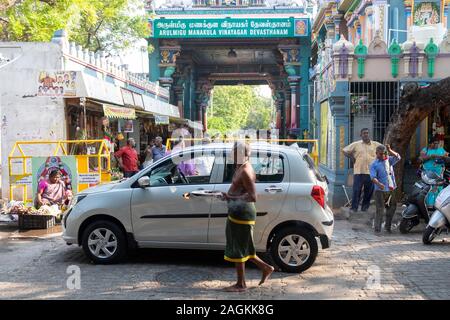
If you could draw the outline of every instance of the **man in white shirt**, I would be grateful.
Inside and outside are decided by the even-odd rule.
[[[299,147],[296,141],[289,141],[285,144],[288,145],[290,148],[299,149]],[[296,135],[293,133],[289,133],[287,137],[289,138],[287,139],[293,140],[297,140],[297,135]]]

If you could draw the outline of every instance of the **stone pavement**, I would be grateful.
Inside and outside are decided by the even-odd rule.
[[[247,279],[250,289],[244,293],[227,293],[220,290],[235,280],[234,267],[223,260],[223,252],[179,250],[140,250],[122,264],[105,266],[90,264],[79,247],[67,246],[59,237],[44,240],[10,239],[0,239],[0,299],[450,299],[450,279],[447,274],[450,269],[450,238],[442,242],[443,236],[431,246],[421,244],[421,230],[417,229],[413,234],[401,235],[397,232],[375,236],[365,222],[365,218],[358,219],[354,217],[350,220],[336,220],[333,243],[330,249],[321,251],[314,265],[302,274],[274,273],[267,285],[257,287],[260,275],[257,269],[248,262]],[[80,267],[80,289],[71,290],[66,286],[69,275],[66,269],[70,266]]]

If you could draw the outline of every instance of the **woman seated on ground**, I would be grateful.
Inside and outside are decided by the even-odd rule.
[[[61,173],[58,169],[54,169],[56,170],[51,171],[48,179],[40,181],[38,185],[38,191],[36,197],[36,202],[35,206],[38,208],[44,205],[48,205],[51,206],[56,204],[58,205],[62,205],[70,200],[72,196],[71,191],[66,189],[65,183],[61,179]]]

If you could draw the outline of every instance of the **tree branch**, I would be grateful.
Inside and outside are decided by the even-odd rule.
[[[424,88],[419,88],[418,86],[410,85],[405,86],[403,92],[398,109],[392,115],[384,137],[384,143],[389,144],[402,155],[402,162],[394,168],[399,188],[401,190],[403,178],[403,166],[407,150],[412,137],[419,124],[434,111],[439,107],[450,105],[450,76]]]

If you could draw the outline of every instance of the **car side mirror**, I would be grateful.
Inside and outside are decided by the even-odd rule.
[[[138,183],[139,187],[144,188],[149,187],[150,185],[150,178],[148,176],[144,176],[138,179]]]

